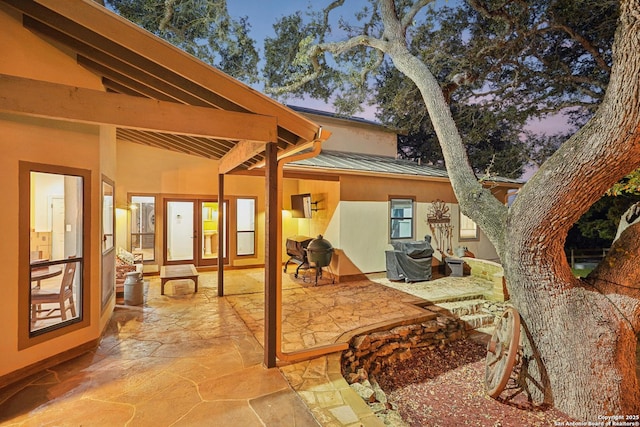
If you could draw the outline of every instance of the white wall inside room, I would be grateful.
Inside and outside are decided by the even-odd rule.
[[[31,176],[32,182],[32,202],[31,212],[34,217],[31,222],[34,231],[39,232],[52,230],[51,206],[52,202],[52,198],[57,197],[64,198],[64,175],[41,173],[36,173]]]

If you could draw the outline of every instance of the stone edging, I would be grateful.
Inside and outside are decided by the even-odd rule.
[[[368,404],[372,411],[388,425],[404,425],[392,402],[388,402],[384,393],[377,385],[374,376],[387,366],[411,357],[411,349],[427,347],[431,349],[442,347],[451,342],[465,338],[467,334],[464,321],[443,313],[434,306],[428,308],[436,311],[419,323],[411,324],[390,325],[386,328],[358,335],[349,340],[349,348],[343,352],[340,360],[342,375],[356,393]]]

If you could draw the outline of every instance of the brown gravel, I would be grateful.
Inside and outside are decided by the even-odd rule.
[[[484,389],[484,360],[486,353],[486,346],[470,340],[460,340],[440,349],[429,350],[425,349],[413,350],[412,357],[385,369],[377,375],[376,379],[390,401],[396,404],[404,421],[413,427],[434,426],[520,427],[525,426],[553,426],[573,419],[552,408],[532,407],[522,395],[508,402],[495,400],[486,395]]]

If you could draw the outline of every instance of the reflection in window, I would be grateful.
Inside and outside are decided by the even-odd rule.
[[[31,171],[30,176],[30,327],[31,333],[54,329],[66,323],[82,320],[82,291],[84,201],[83,196],[83,177]]]
[[[237,199],[237,255],[255,255],[255,199]]]
[[[202,253],[201,255],[203,259],[216,259],[218,256],[218,221],[219,217],[218,204],[217,202],[202,202],[202,246]]]
[[[413,237],[413,199],[390,199],[390,235],[391,239],[408,239]]]
[[[151,196],[132,196],[130,205],[131,217],[131,252],[142,252],[144,261],[150,261],[155,260],[155,197]]]
[[[103,254],[112,249],[114,245],[114,189],[112,184],[103,181],[102,186],[103,201],[102,206],[103,211],[102,214],[102,226],[103,230],[102,247]]]
[[[472,220],[460,212],[460,224],[459,231],[460,229],[459,236],[460,240],[476,240],[479,238],[477,224]]]

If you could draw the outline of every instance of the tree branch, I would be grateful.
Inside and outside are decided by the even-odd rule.
[[[413,4],[410,10],[404,16],[401,21],[401,26],[404,32],[406,32],[407,28],[412,25],[415,17],[423,8],[429,4],[434,2],[434,0],[420,0]]]

